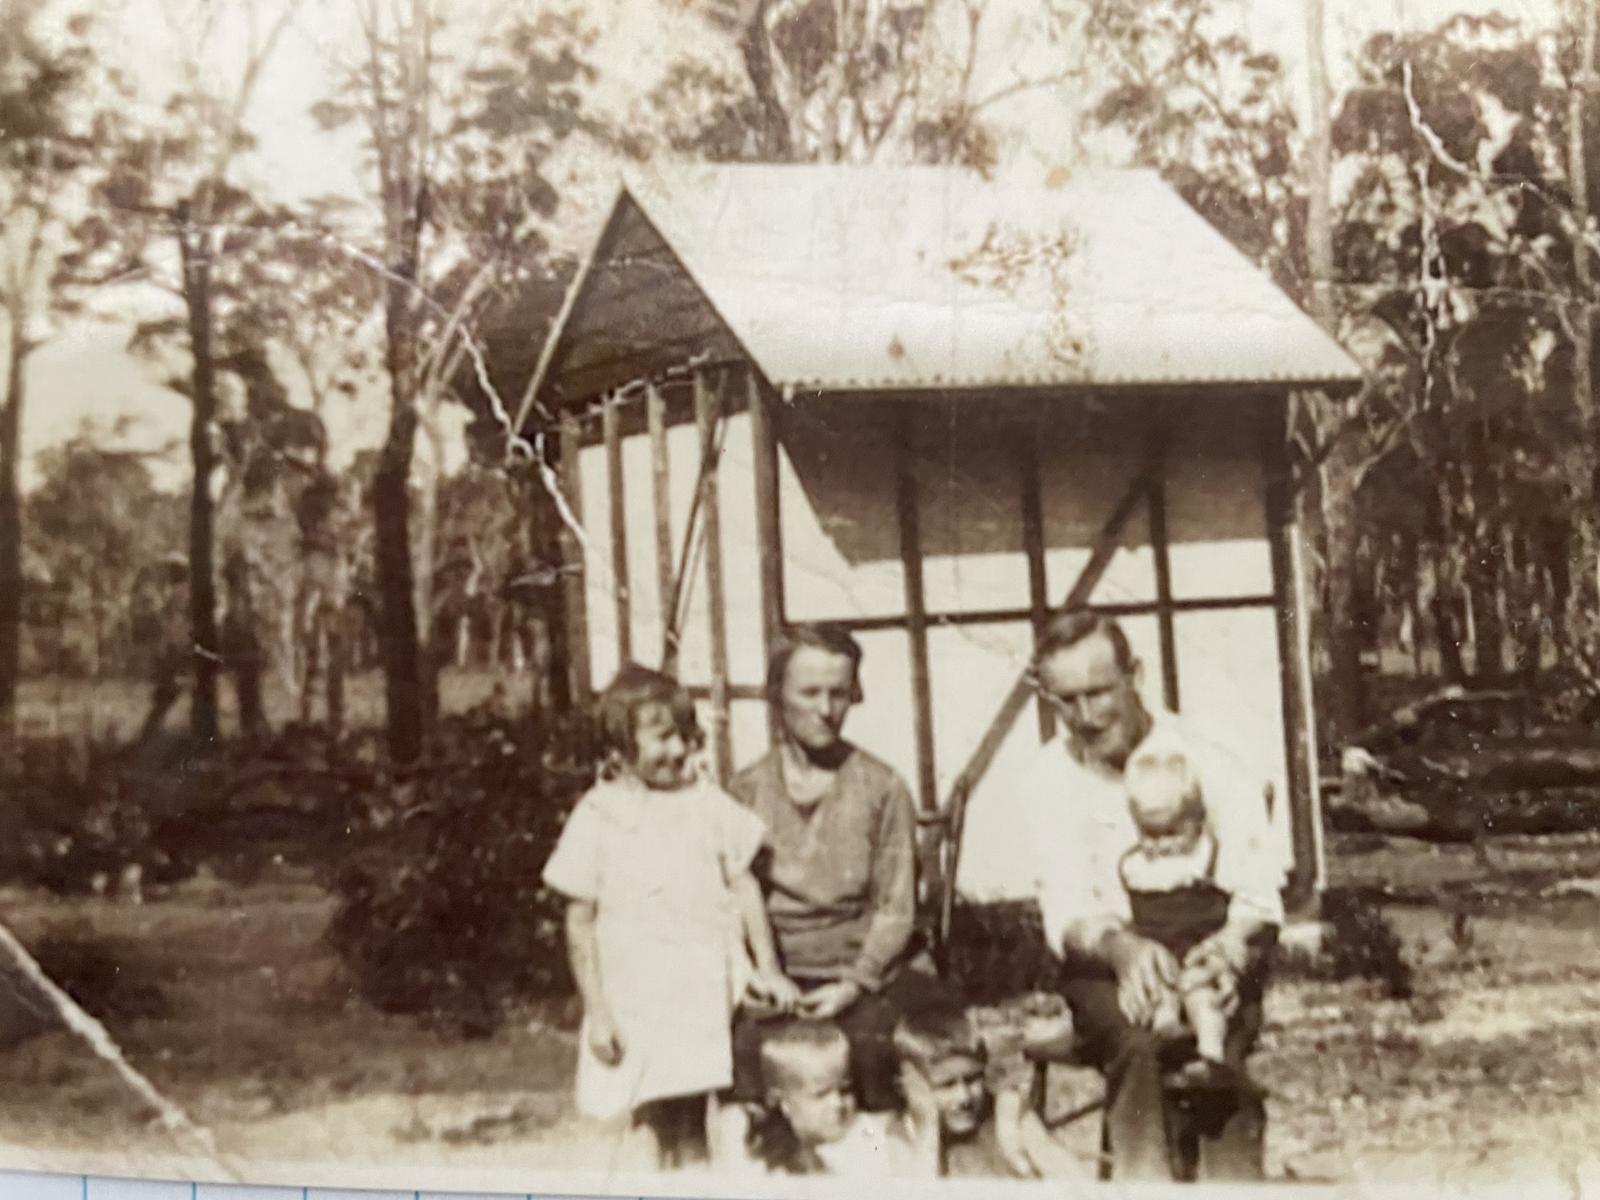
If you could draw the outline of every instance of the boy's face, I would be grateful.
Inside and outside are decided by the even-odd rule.
[[[850,1075],[848,1047],[840,1047],[836,1050],[819,1050],[790,1065],[783,1085],[773,1090],[773,1103],[784,1115],[797,1138],[803,1145],[812,1146],[838,1141],[846,1133],[855,1114],[855,1102]]]
[[[1173,821],[1148,824],[1140,823],[1140,844],[1145,853],[1153,857],[1163,857],[1183,855],[1193,850],[1203,832],[1203,821],[1199,817],[1184,815]]]
[[[981,1061],[965,1054],[948,1057],[933,1064],[926,1078],[940,1114],[942,1128],[946,1133],[959,1137],[971,1135],[981,1126],[987,1115],[989,1097],[985,1081],[985,1066]],[[917,1069],[908,1064],[907,1070]]]
[[[1180,760],[1140,759],[1130,765],[1127,782],[1130,810],[1140,835],[1140,844],[1145,853],[1155,857],[1185,854],[1193,849],[1204,827],[1204,808]]]
[[[688,756],[688,747],[670,708],[661,704],[651,704],[641,707],[636,716],[634,738],[636,750],[632,770],[647,787],[668,790],[681,786],[685,779]]]

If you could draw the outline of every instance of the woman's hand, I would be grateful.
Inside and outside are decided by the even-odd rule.
[[[782,1015],[794,1012],[801,999],[801,992],[797,984],[776,967],[756,970],[749,986],[750,994]]]
[[[625,1052],[625,1043],[611,1015],[603,1009],[597,1009],[588,1014],[587,1024],[587,1038],[590,1049],[601,1063],[607,1066],[615,1066],[620,1063]]]
[[[819,1020],[828,1020],[834,1018],[854,1004],[861,994],[862,990],[859,985],[849,980],[840,980],[825,984],[800,996],[798,1000],[798,1010],[802,1015]]]

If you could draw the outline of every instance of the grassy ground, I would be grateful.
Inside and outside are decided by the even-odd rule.
[[[8,923],[66,985],[88,995],[133,1062],[213,1132],[225,1151],[252,1161],[349,1162],[401,1172],[421,1163],[457,1170],[463,1182],[509,1172],[598,1164],[612,1146],[572,1124],[565,1099],[574,1051],[570,1011],[531,1010],[491,1038],[466,1042],[369,1009],[355,999],[320,939],[330,902],[308,879],[287,868],[245,887],[202,876],[135,904],[103,899],[59,900],[17,890],[0,897]],[[1269,996],[1268,1025],[1255,1067],[1270,1093],[1269,1167],[1278,1178],[1416,1180],[1556,1177],[1594,1154],[1592,1132],[1600,1123],[1600,1011],[1592,1003],[1600,978],[1600,836],[1504,841],[1484,859],[1469,849],[1370,839],[1335,844],[1333,881],[1378,892],[1415,969],[1415,994],[1406,1001],[1383,999],[1374,984],[1280,979]],[[71,1156],[115,1145],[161,1155],[172,1145],[110,1071],[65,1032],[46,1032],[0,1053],[0,1165],[38,1164],[40,1150]],[[1092,1150],[1092,1118],[1068,1133],[1074,1144]],[[1082,1093],[1094,1081],[1063,1076],[1057,1088]]]

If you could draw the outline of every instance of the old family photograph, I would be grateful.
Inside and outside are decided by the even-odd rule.
[[[596,1192],[623,1178],[743,1195],[804,1180],[1217,1181],[1582,1187],[1600,1126],[1600,442],[1595,365],[1600,144],[1596,0],[593,0],[10,0],[0,14],[0,1167],[315,1184]]]

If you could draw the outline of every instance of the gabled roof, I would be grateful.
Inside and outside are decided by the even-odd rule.
[[[1197,383],[1339,384],[1360,379],[1360,368],[1344,350],[1152,171],[1084,171],[1055,186],[983,178],[955,167],[679,166],[628,179],[541,361],[540,393],[567,403],[697,354],[748,354],[772,384],[800,389],[853,390]]]

